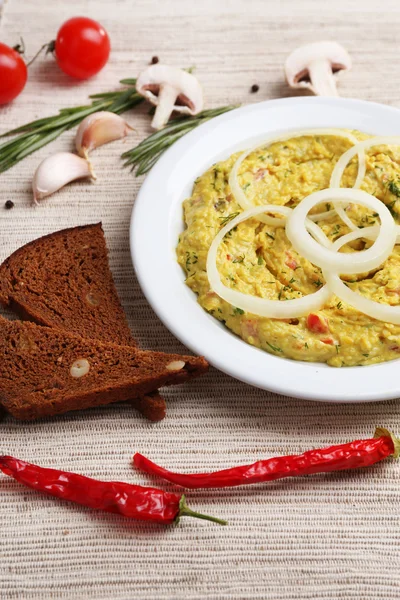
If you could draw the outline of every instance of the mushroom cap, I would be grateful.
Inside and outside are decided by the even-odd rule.
[[[181,113],[193,115],[197,114],[203,109],[204,103],[203,91],[200,83],[195,76],[179,68],[160,64],[159,63],[150,66],[141,73],[138,78],[136,84],[136,89],[139,94],[143,96],[154,105],[158,106],[159,100],[158,95],[161,87],[168,86],[176,89],[177,94],[177,98],[174,105],[174,110]]]
[[[309,65],[318,60],[325,60],[330,63],[334,74],[343,70],[349,70],[352,65],[351,57],[345,48],[337,42],[329,41],[322,41],[308,44],[301,46],[292,52],[288,57],[285,64],[285,72],[287,80],[290,86],[294,88],[311,87],[310,81],[301,81],[301,79],[307,75],[308,71]]]

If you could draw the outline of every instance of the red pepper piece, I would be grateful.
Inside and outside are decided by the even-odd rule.
[[[316,333],[328,333],[329,329],[328,323],[326,319],[314,313],[310,313],[307,317],[306,324],[307,322],[307,327],[311,332]]]
[[[286,265],[293,270],[295,270],[296,269],[298,265],[294,258],[292,257],[290,253],[286,252],[287,258],[287,259],[285,262]]]
[[[299,455],[280,457],[259,461],[251,465],[242,466],[206,474],[180,474],[171,472],[157,465],[140,454],[135,454],[134,459],[135,466],[149,474],[157,475],[168,481],[187,488],[220,488],[265,482],[292,476],[297,476],[352,469],[370,466],[392,455],[397,457],[400,449],[400,442],[385,429],[378,428],[373,439],[360,440],[323,449],[311,450]]]
[[[329,337],[325,338],[321,338],[321,342],[329,345],[333,345],[334,343],[334,342],[333,338]]]
[[[21,483],[33,489],[41,491],[58,498],[71,501],[94,509],[119,514],[130,518],[167,524],[178,522],[181,516],[190,516],[226,525],[226,521],[192,511],[186,504],[184,496],[166,492],[153,488],[139,486],[121,482],[104,482],[77,474],[53,469],[43,468],[9,456],[0,456],[0,470]]]

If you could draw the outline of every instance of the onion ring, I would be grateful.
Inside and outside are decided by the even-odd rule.
[[[312,263],[326,270],[332,270],[344,274],[354,274],[369,271],[381,265],[390,255],[396,241],[397,232],[395,223],[387,207],[375,197],[363,191],[346,188],[334,189],[330,188],[313,193],[305,198],[293,211],[286,221],[286,234],[296,251]],[[314,206],[322,202],[332,199],[333,196],[343,202],[351,201],[372,209],[379,214],[381,222],[379,233],[373,245],[368,250],[360,251],[357,255],[351,254],[335,253],[332,248],[323,247],[312,238],[307,231],[306,220],[309,210]]]
[[[266,144],[270,145],[277,142],[284,141],[305,136],[322,135],[342,137],[348,140],[355,145],[359,144],[357,138],[353,135],[344,131],[333,129],[311,129],[307,130],[302,130],[289,133],[278,136],[271,135],[255,146],[244,152],[238,157],[231,170],[229,177],[229,185],[232,193],[235,199],[243,210],[251,209],[254,205],[247,197],[238,183],[238,174],[239,168],[245,159],[253,152],[259,148],[263,148]],[[360,151],[359,158],[359,163],[363,162],[364,153]],[[263,216],[258,217],[262,222],[267,223]]]
[[[343,154],[338,161],[335,166],[331,176],[330,183],[330,188],[339,188],[344,171],[350,160],[357,154],[359,158],[358,174],[353,189],[357,189],[360,187],[365,175],[366,169],[365,150],[374,146],[381,145],[400,145],[400,136],[377,136],[360,142],[359,142]],[[334,202],[335,209],[341,218],[351,230],[357,230],[357,227],[346,214],[343,209],[339,204]],[[360,154],[364,155],[363,161],[360,161]]]
[[[342,281],[337,273],[329,270],[323,270],[323,276],[330,290],[341,300],[345,302],[360,312],[379,321],[400,325],[400,306],[392,306],[380,303],[365,297],[352,290]],[[364,237],[367,230],[376,230],[377,226],[364,229],[359,229],[344,236],[338,240],[333,244],[332,249],[338,250],[342,246],[349,241]]]
[[[272,205],[264,205],[255,207],[245,211],[225,225],[213,240],[208,252],[206,270],[210,286],[215,293],[230,304],[247,312],[266,317],[279,319],[301,317],[319,309],[329,300],[332,295],[327,285],[312,294],[296,299],[284,301],[266,299],[249,295],[227,287],[222,282],[216,265],[218,248],[226,234],[238,224],[248,219],[259,215],[267,211],[280,214],[286,217],[291,208]],[[280,219],[283,228],[285,219]]]

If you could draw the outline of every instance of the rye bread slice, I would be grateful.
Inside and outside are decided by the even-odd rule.
[[[207,371],[208,365],[204,358],[138,350],[131,347],[85,339],[58,329],[54,329],[28,322],[12,321],[0,317],[0,404],[17,419],[31,420],[134,398],[144,397],[158,387],[180,384]]]
[[[108,251],[101,223],[58,231],[35,240],[18,249],[0,266],[0,303],[13,311],[21,317],[42,325],[59,328],[86,338],[132,346],[136,345],[129,328],[124,311],[121,305],[109,266]],[[134,399],[131,404],[152,421],[158,421],[165,417],[166,409],[165,400],[155,392],[140,399]]]

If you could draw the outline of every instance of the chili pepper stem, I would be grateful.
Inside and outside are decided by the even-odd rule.
[[[374,438],[378,438],[383,436],[390,437],[393,443],[394,449],[393,458],[399,458],[400,454],[400,439],[395,436],[394,435],[394,434],[387,429],[383,427],[377,427],[374,434]]]
[[[221,519],[200,513],[192,510],[188,507],[186,503],[186,499],[183,494],[179,503],[179,512],[176,519],[177,524],[182,516],[188,516],[205,520],[210,521],[217,523],[221,525],[226,525],[229,523],[225,520]]]

